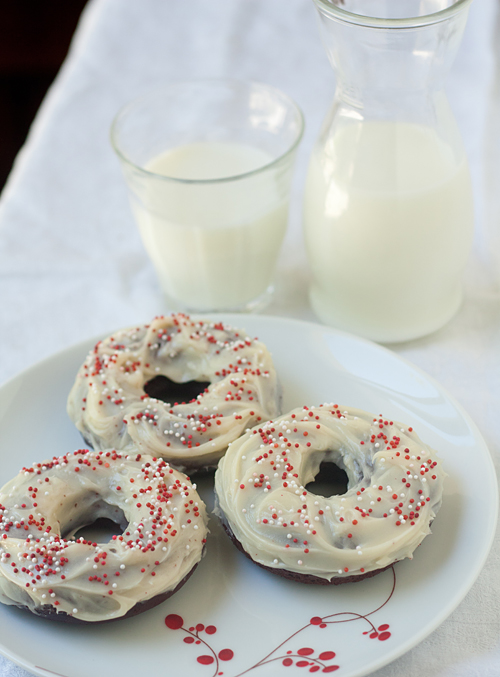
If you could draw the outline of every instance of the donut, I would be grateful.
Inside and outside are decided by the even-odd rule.
[[[411,427],[357,409],[325,404],[318,407],[302,407],[253,429],[230,445],[215,474],[216,512],[233,541],[253,561],[273,573],[306,583],[333,584],[357,581],[376,574],[399,560],[412,557],[414,550],[430,532],[430,526],[441,504],[445,473],[435,451],[421,441]],[[314,493],[314,481],[323,464],[333,464],[347,475],[346,492],[323,497]]]
[[[160,459],[138,453],[131,455],[114,450],[92,451],[82,449],[23,469],[0,490],[0,601],[8,605],[15,605],[49,619],[81,623],[103,622],[131,616],[157,605],[178,590],[187,580],[201,559],[207,535],[207,518],[204,504],[189,479]],[[124,530],[106,543],[91,542],[75,535],[79,529],[103,517],[113,520]]]
[[[261,342],[248,336],[244,331],[210,321],[195,321],[181,313],[175,315],[155,318],[149,325],[120,331],[95,346],[89,353],[77,376],[68,398],[67,411],[88,445],[95,449],[112,448],[123,450],[138,448],[142,452],[165,458],[174,468],[191,472],[214,468],[230,442],[237,439],[247,428],[280,414],[280,392],[276,374],[269,351]]]

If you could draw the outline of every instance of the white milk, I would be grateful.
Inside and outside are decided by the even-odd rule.
[[[304,209],[305,240],[313,278],[310,295],[313,308],[323,322],[380,341],[399,341],[423,335],[440,327],[455,313],[461,301],[461,277],[471,245],[473,230],[473,206],[468,168],[465,158],[456,163],[449,148],[429,128],[405,123],[365,122],[344,127],[330,138],[325,152],[315,151],[311,159],[306,185]]]
[[[145,169],[161,176],[146,179],[132,204],[145,246],[156,268],[163,290],[189,310],[214,310],[237,309],[260,297],[272,283],[275,264],[287,225],[287,197],[274,167],[232,180],[226,178],[255,170],[272,162],[272,156],[257,148],[240,144],[220,142],[202,142],[181,146],[158,155],[146,165]],[[176,182],[172,178],[187,180]]]

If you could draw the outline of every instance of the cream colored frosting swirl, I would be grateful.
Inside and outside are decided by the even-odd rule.
[[[68,399],[68,414],[92,448],[135,449],[162,457],[181,470],[214,466],[230,444],[248,428],[279,414],[280,396],[276,374],[269,351],[262,343],[247,336],[245,332],[216,322],[194,321],[183,314],[154,318],[149,325],[120,331],[95,346],[80,369]],[[211,383],[196,399],[186,403],[168,403],[147,395],[143,386],[157,376],[165,376],[177,383],[199,381]]]
[[[36,613],[46,606],[84,621],[102,621],[121,617],[137,604],[175,589],[201,559],[207,533],[207,518],[204,504],[189,479],[162,460],[139,454],[129,455],[111,450],[96,451],[81,450],[24,468],[0,490],[0,602],[27,607]],[[100,517],[107,517],[122,525],[123,534],[114,537],[107,543],[92,543],[81,538],[75,540],[71,537],[81,527],[92,523]]]
[[[411,427],[360,410],[325,404],[318,407],[300,408],[262,426],[254,428],[230,446],[216,473],[215,486],[218,504],[216,512],[253,560],[268,567],[324,578],[328,580],[359,575],[385,567],[398,560],[412,557],[412,553],[430,531],[430,525],[440,507],[445,474],[435,451],[422,442]],[[313,481],[323,461],[330,461],[346,471],[349,482],[346,494],[327,497],[313,494],[304,487]]]

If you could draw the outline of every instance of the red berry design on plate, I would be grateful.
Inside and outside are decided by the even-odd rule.
[[[369,637],[373,639],[377,638],[381,641],[385,641],[391,637],[391,633],[388,630],[390,626],[387,624],[381,624],[377,629],[373,628],[372,632],[367,632],[363,634],[369,634]]]
[[[175,630],[181,628],[184,622],[181,616],[174,614],[169,614],[165,619],[165,624],[166,624],[168,628]]]
[[[315,628],[323,629],[338,624],[361,620],[369,624],[369,629],[363,632],[364,636],[381,641],[387,641],[391,636],[388,622],[375,626],[369,618],[386,606],[394,594],[396,583],[395,572],[392,568],[393,579],[392,588],[386,600],[374,610],[364,614],[353,612],[339,612],[323,616],[312,616],[307,624],[297,630],[263,658],[233,677],[241,677],[255,669],[270,663],[275,663],[284,667],[308,668],[307,672],[314,673],[332,673],[339,670],[340,666],[337,661],[333,662],[336,657],[336,652],[330,649],[319,650],[309,646],[303,646],[296,650],[289,649],[285,651],[285,646],[300,634],[308,629],[312,631],[311,640],[315,635]],[[169,614],[165,619],[165,625],[172,630],[181,630],[187,635],[182,639],[186,645],[203,645],[204,652],[196,658],[197,662],[202,665],[213,665],[215,670],[211,677],[223,675],[220,666],[221,662],[231,661],[235,655],[232,649],[226,648],[216,651],[209,642],[217,630],[217,626],[200,623],[185,628],[183,617],[177,614]]]
[[[217,632],[216,626],[212,625],[205,626],[203,623],[198,623],[194,626],[184,627],[184,620],[179,614],[168,614],[165,619],[165,625],[172,630],[183,630],[187,636],[183,638],[184,643],[191,645],[204,645],[204,648],[209,650],[210,653],[204,653],[199,655],[196,660],[202,665],[210,665],[215,664],[215,669],[214,676],[223,674],[219,670],[219,661],[229,661],[234,657],[234,653],[232,649],[227,648],[220,650],[217,654],[207,640],[202,637],[201,632],[211,636]]]
[[[309,672],[313,673],[321,670],[321,671],[326,673],[335,671],[339,669],[340,665],[325,665],[325,661],[330,661],[336,656],[335,652],[331,651],[326,651],[322,652],[315,658],[315,650],[309,647],[303,647],[294,654],[289,650],[286,657],[278,657],[271,660],[281,660],[283,666],[288,667],[294,665],[297,667],[309,667]],[[307,660],[303,659],[307,656]]]

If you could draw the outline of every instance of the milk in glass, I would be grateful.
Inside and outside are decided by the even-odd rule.
[[[279,176],[275,169],[266,172],[266,165],[273,164],[273,156],[258,148],[240,143],[212,141],[186,144],[158,154],[144,166],[149,175],[131,201],[144,244],[154,264],[164,291],[188,309],[227,310],[238,308],[265,293],[272,283],[276,261],[287,225],[287,196],[279,184]]]

